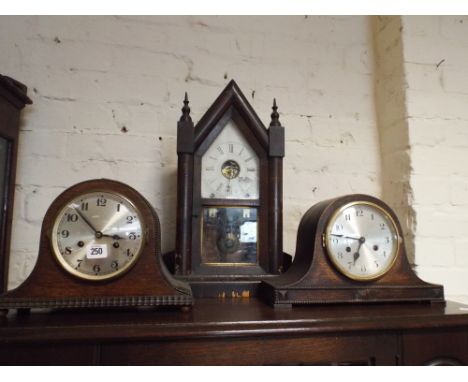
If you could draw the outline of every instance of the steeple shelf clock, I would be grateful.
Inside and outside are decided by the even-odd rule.
[[[211,297],[244,297],[256,295],[260,280],[278,275],[283,271],[285,264],[282,248],[282,160],[284,156],[284,129],[280,123],[275,100],[269,129],[264,126],[236,83],[232,79],[195,127],[191,118],[188,98],[186,94],[177,132],[178,176],[178,196],[175,265],[175,273],[177,277],[190,283],[196,296]]]

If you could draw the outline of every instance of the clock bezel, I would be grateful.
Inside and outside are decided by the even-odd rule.
[[[111,280],[120,277],[131,269],[137,262],[144,248],[146,237],[146,228],[141,212],[131,200],[122,194],[117,192],[99,189],[94,189],[73,197],[67,201],[55,216],[53,227],[50,233],[50,239],[53,256],[58,262],[62,269],[74,276],[84,280],[97,282]],[[68,264],[61,254],[58,245],[57,237],[56,233],[64,213],[72,202],[87,195],[96,194],[110,194],[122,199],[134,209],[138,215],[141,229],[141,237],[140,244],[133,258],[126,265],[115,272],[103,276],[89,275],[76,270]]]
[[[370,201],[356,200],[340,206],[330,217],[325,228],[323,244],[329,260],[330,260],[337,270],[345,276],[353,280],[363,282],[376,280],[384,275],[392,268],[396,261],[400,250],[400,246],[401,238],[398,233],[397,225],[391,215],[382,207]],[[383,214],[390,223],[393,236],[396,244],[394,246],[391,254],[392,258],[388,264],[378,272],[371,275],[365,276],[357,275],[350,272],[344,267],[337,260],[333,255],[328,245],[330,238],[330,234],[337,217],[345,210],[356,205],[365,205],[373,207]]]

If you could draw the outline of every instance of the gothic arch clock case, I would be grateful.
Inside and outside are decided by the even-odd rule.
[[[219,297],[251,296],[255,294],[260,280],[281,273],[283,265],[282,238],[282,159],[284,155],[284,128],[279,124],[276,102],[273,106],[272,120],[267,130],[235,82],[231,81],[194,128],[186,96],[177,134],[178,168],[178,196],[177,229],[175,260],[175,273],[179,278],[189,281],[196,296]]]

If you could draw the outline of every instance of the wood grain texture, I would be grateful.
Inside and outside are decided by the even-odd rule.
[[[278,274],[284,270],[282,246],[282,158],[284,154],[284,129],[279,122],[276,104],[272,118],[272,126],[268,130],[263,124],[236,83],[232,79],[196,125],[194,127],[189,115],[188,100],[186,96],[181,118],[178,124],[178,195],[176,245],[174,264],[177,277],[192,284],[196,297],[216,297],[221,295],[228,296],[243,294],[256,295],[259,276]],[[252,266],[233,265],[233,264],[210,266],[203,263],[201,250],[202,212],[204,207],[226,205],[226,200],[201,199],[201,158],[231,118],[259,158],[260,174],[260,194],[257,201],[229,200],[229,207],[255,205],[258,209],[259,232],[258,236],[257,263]]]
[[[134,189],[122,183],[105,179],[100,179],[83,182],[71,187],[58,196],[49,208],[43,221],[38,260],[31,274],[25,282],[17,288],[0,296],[0,308],[75,308],[98,307],[153,306],[162,305],[189,305],[193,303],[190,287],[186,284],[173,278],[163,264],[160,250],[161,238],[159,218],[147,201]],[[142,224],[146,232],[146,243],[135,265],[127,272],[116,278],[97,282],[80,279],[64,271],[53,255],[51,243],[51,232],[56,216],[64,205],[78,196],[92,191],[116,192],[130,200],[141,213]]]
[[[394,212],[383,201],[368,195],[354,194],[321,202],[310,208],[304,215],[299,226],[295,258],[290,268],[285,274],[273,279],[264,281],[260,287],[260,294],[264,300],[273,305],[349,303],[366,302],[399,301],[415,301],[444,302],[443,286],[427,283],[418,278],[408,262],[404,243],[401,243],[395,262],[388,272],[376,279],[368,281],[354,281],[341,274],[330,261],[322,242],[324,233],[329,219],[338,208],[352,201],[360,200],[374,203],[381,207],[389,213],[396,224],[399,237],[403,237],[402,229]]]
[[[255,365],[344,364],[421,364],[434,359],[451,358],[466,364],[468,323],[467,307],[449,301],[445,307],[439,304],[392,303],[369,305],[296,306],[291,309],[276,310],[256,299],[199,299],[190,311],[182,312],[176,308],[166,309],[86,310],[44,311],[23,315],[12,312],[0,321],[0,364],[63,364],[154,365]],[[74,360],[73,355],[81,349],[80,353]]]
[[[27,90],[26,86],[11,78],[0,75],[0,137],[7,140],[8,144],[7,153],[7,159],[5,171],[5,177],[2,181],[2,186],[4,186],[4,198],[1,202],[1,207],[4,211],[0,223],[0,294],[7,290],[11,233],[14,199],[17,159],[20,111],[27,105],[33,102],[27,97]]]

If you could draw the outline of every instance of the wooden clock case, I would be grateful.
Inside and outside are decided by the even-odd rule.
[[[312,304],[382,302],[444,302],[444,292],[442,286],[427,283],[418,278],[411,268],[407,259],[402,230],[397,217],[390,207],[380,200],[371,196],[355,194],[320,202],[309,209],[302,218],[298,232],[295,258],[289,270],[282,275],[274,279],[264,281],[260,288],[260,293],[263,299],[275,307],[284,306],[288,307],[294,304]],[[392,267],[383,275],[375,280],[367,281],[357,281],[349,279],[338,271],[330,260],[324,247],[324,234],[328,221],[336,210],[349,203],[357,200],[371,202],[379,206],[389,213],[396,224],[398,235],[401,241],[396,259]]]
[[[4,212],[0,214],[0,294],[7,290],[7,278],[8,274],[10,243],[12,220],[14,197],[18,143],[20,111],[27,105],[33,102],[27,97],[27,90],[26,86],[15,80],[6,76],[0,75],[0,138],[5,142],[6,148],[4,168],[1,170],[3,174],[0,185],[2,189],[1,209]]]
[[[147,200],[134,189],[120,182],[104,179],[86,181],[71,187],[58,196],[47,211],[42,226],[39,253],[36,265],[28,279],[17,288],[0,296],[0,309],[61,308],[91,308],[157,306],[175,305],[180,306],[189,306],[193,304],[192,294],[189,285],[173,278],[164,265],[162,259],[160,250],[161,236],[159,218]],[[78,278],[65,271],[53,255],[51,241],[51,232],[55,218],[64,205],[75,197],[92,191],[116,192],[130,200],[141,213],[141,218],[146,228],[146,240],[143,251],[134,265],[125,273],[113,279],[98,281],[91,281]]]
[[[284,155],[284,129],[279,122],[276,103],[273,108],[272,119],[269,129],[265,127],[236,83],[232,79],[195,127],[190,116],[190,110],[186,96],[177,132],[178,174],[178,185],[176,247],[174,259],[174,269],[177,277],[190,283],[196,297],[243,297],[256,295],[260,280],[282,273],[284,266],[284,257],[282,247],[282,159]],[[246,140],[259,157],[260,167],[260,200],[253,206],[258,207],[259,224],[257,264],[253,266],[246,266],[229,264],[225,266],[208,266],[201,261],[201,214],[204,201],[201,196],[201,157],[221,131],[229,119],[233,119]],[[225,205],[226,199],[210,200],[210,205]],[[238,204],[248,205],[250,201],[237,201]]]

